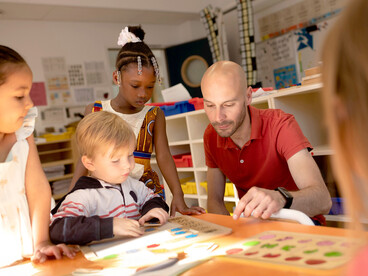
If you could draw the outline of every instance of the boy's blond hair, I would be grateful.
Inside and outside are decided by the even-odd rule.
[[[86,115],[79,123],[76,130],[76,141],[79,152],[81,156],[86,156],[89,158],[94,158],[98,152],[106,151],[108,147],[113,146],[114,148],[112,154],[117,153],[120,149],[128,147],[135,142],[135,134],[129,125],[121,118],[117,115],[110,112],[102,111],[97,112]]]

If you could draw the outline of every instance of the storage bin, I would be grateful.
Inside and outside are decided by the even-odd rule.
[[[182,102],[177,102],[173,105],[164,105],[160,107],[164,112],[165,116],[169,116],[187,112],[195,110],[194,105],[189,103],[188,101],[180,101]]]
[[[200,182],[200,185],[205,188],[207,194],[207,182]]]
[[[194,98],[193,98],[187,101],[189,102],[189,103],[194,105],[195,110],[203,109],[204,107],[204,105],[203,98],[196,97]]]
[[[177,168],[186,167],[193,167],[192,158],[191,154],[189,153],[185,153],[187,154],[183,154],[173,155],[173,159]]]
[[[225,196],[234,196],[234,188],[233,183],[226,183],[225,188]]]
[[[335,215],[344,214],[343,205],[343,199],[339,197],[333,197],[331,198],[332,202],[332,206],[330,210],[329,215]]]
[[[181,184],[182,188],[184,194],[197,194],[197,192],[196,183],[194,182],[186,182],[185,184]]]

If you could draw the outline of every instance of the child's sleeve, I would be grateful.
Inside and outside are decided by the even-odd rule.
[[[83,196],[83,193],[76,191],[76,192],[69,194],[65,199],[56,213],[52,216],[51,224],[49,229],[51,241],[56,244],[58,243],[77,244],[85,244],[90,242],[113,237],[113,218],[101,218],[98,216],[88,216],[88,200],[86,200],[87,196]]]
[[[136,191],[139,198],[140,207],[142,216],[146,214],[149,211],[154,208],[161,208],[165,210],[167,212],[169,211],[169,207],[163,199],[158,195],[153,193],[153,191],[149,188],[145,186],[142,182],[138,181],[137,182],[134,186],[137,190]]]

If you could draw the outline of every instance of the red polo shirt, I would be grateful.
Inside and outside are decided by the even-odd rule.
[[[240,198],[253,186],[269,189],[275,189],[280,186],[292,191],[298,190],[289,170],[287,160],[302,149],[311,147],[309,142],[302,132],[293,115],[289,114],[277,109],[259,109],[249,106],[249,112],[251,120],[251,138],[240,150],[236,145],[231,138],[224,138],[219,136],[211,124],[208,125],[204,135],[204,144],[206,160],[206,165],[211,168],[219,168],[229,180],[235,184]]]

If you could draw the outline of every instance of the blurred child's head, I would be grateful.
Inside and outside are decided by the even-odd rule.
[[[12,133],[21,127],[25,116],[27,115],[28,111],[33,105],[30,95],[30,90],[32,86],[32,73],[29,67],[25,61],[17,52],[10,48],[2,45],[0,45],[0,133]]]
[[[368,1],[364,0],[351,1],[342,13],[326,38],[323,50],[323,95],[326,119],[330,137],[330,143],[335,151],[334,157],[334,170],[344,197],[349,198],[344,206],[349,210],[351,216],[361,216],[364,211],[364,202],[368,193],[368,133],[367,129],[368,115]]]
[[[128,26],[121,31],[118,41],[118,45],[122,46],[117,56],[116,63],[116,70],[113,76],[115,83],[119,85],[119,90],[127,102],[134,107],[138,108],[143,107],[146,102],[151,98],[156,80],[156,78],[160,80],[159,70],[156,58],[147,44],[143,42],[145,33],[140,26]]]
[[[135,134],[129,125],[121,118],[117,115],[106,111],[101,111],[89,114],[82,119],[79,123],[76,130],[76,141],[82,162],[92,175],[97,178],[113,184],[118,184],[124,181],[133,169],[135,164],[133,153],[135,149],[136,141]]]

